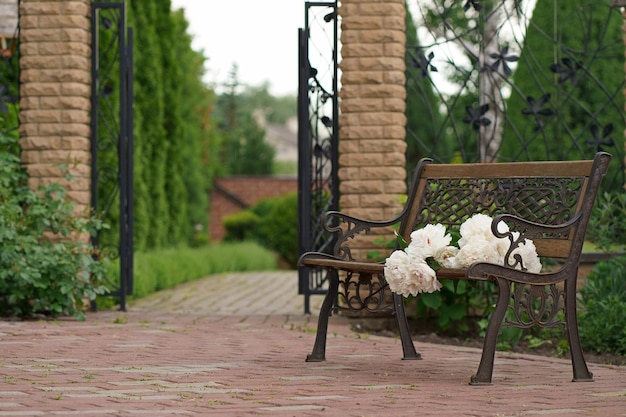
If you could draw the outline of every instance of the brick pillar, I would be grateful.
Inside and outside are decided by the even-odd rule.
[[[30,176],[30,188],[36,188],[39,184],[60,183],[67,187],[69,197],[77,203],[77,211],[86,208],[90,202],[90,85],[91,81],[90,62],[90,0],[20,0],[20,65],[21,69],[20,106],[20,142],[22,150],[22,161]],[[68,182],[62,169],[64,163],[75,178]]]
[[[402,208],[401,197],[406,191],[405,91],[405,0],[342,0],[339,11],[341,18],[341,69],[339,151],[340,209],[354,216],[376,220],[390,219]],[[361,259],[371,245],[371,240],[381,237],[369,235],[351,243],[351,248]],[[391,240],[394,236],[388,231],[388,235]]]

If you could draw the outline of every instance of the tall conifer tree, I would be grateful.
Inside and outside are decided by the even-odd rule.
[[[562,1],[538,1],[527,33],[523,50],[513,77],[513,86],[510,97],[507,101],[507,120],[500,158],[507,160],[568,160],[592,158],[597,150],[602,149],[617,154],[605,185],[612,182],[614,187],[620,187],[622,183],[618,159],[622,153],[624,122],[622,111],[621,92],[624,79],[623,70],[622,18],[616,10],[611,10],[607,5],[591,4],[586,0],[574,0]]]

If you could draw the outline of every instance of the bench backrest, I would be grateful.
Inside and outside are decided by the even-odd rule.
[[[412,231],[427,224],[441,223],[451,229],[458,229],[465,220],[478,212],[494,217],[499,214],[511,214],[533,222],[548,225],[563,224],[580,214],[581,218],[576,227],[568,234],[545,235],[533,238],[538,254],[543,257],[566,258],[580,255],[588,222],[602,178],[607,171],[611,155],[599,151],[594,160],[456,164],[435,164],[429,159],[422,159],[417,167],[399,232],[407,242]]]

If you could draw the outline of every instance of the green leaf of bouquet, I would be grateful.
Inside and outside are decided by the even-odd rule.
[[[466,313],[466,307],[465,305],[460,303],[461,304],[454,304],[446,306],[445,309],[451,319],[456,320],[458,320],[464,317]]]
[[[394,235],[395,233],[397,243],[399,248],[404,249],[408,247],[409,245],[403,237],[399,234],[397,230],[394,230]]]
[[[444,288],[457,295],[462,295],[468,293],[468,285],[467,281],[459,280],[445,280],[441,283]]]
[[[420,298],[423,303],[426,307],[434,309],[438,309],[442,306],[443,302],[441,294],[438,292],[434,293],[424,293],[420,294]]]
[[[428,265],[430,267],[435,271],[441,269],[441,265],[432,257],[429,257],[425,259],[425,261]]]

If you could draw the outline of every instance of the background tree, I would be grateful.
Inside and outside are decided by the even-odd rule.
[[[221,163],[215,150],[220,142],[213,117],[215,94],[203,81],[205,58],[202,51],[194,51],[191,46],[191,36],[187,33],[188,25],[182,10],[172,12],[170,0],[129,0],[129,25],[135,28],[134,70],[134,163],[135,173],[134,196],[135,232],[134,239],[136,251],[191,244],[198,228],[206,231],[208,207],[208,191],[212,176],[219,171]]]
[[[439,67],[447,78],[439,88],[453,91],[447,93],[452,100],[445,99],[448,114],[457,111],[460,107],[457,99],[461,97],[474,97],[472,104],[463,106],[467,116],[462,118],[477,133],[477,159],[483,162],[489,162],[495,160],[501,141],[504,122],[504,82],[511,72],[507,63],[514,60],[508,45],[516,29],[523,25],[523,6],[528,1],[516,0],[452,1],[417,1],[412,7],[416,11],[421,26],[428,30],[422,43],[429,52],[422,56],[423,71]],[[461,126],[456,124],[448,127],[453,130],[459,139],[463,138]],[[467,144],[460,142],[462,152],[466,152]],[[456,104],[451,108],[450,103]]]
[[[135,178],[135,244],[139,250],[166,245],[167,235],[166,223],[169,216],[165,191],[166,160],[168,145],[165,140],[165,131],[162,123],[165,111],[163,86],[163,70],[161,59],[161,47],[156,26],[157,13],[154,0],[130,1],[130,11],[135,32],[134,64],[137,69],[134,73],[135,143]]]
[[[189,194],[183,177],[185,173],[185,162],[186,149],[191,147],[193,143],[182,143],[184,139],[184,116],[182,104],[186,99],[184,95],[181,81],[185,74],[181,65],[181,61],[187,58],[190,45],[185,43],[186,38],[185,33],[187,26],[171,12],[169,2],[158,2],[157,7],[157,13],[156,27],[159,34],[160,48],[162,52],[163,79],[162,84],[164,99],[167,109],[164,114],[163,125],[166,135],[165,141],[168,150],[166,159],[164,188],[168,203],[167,207],[169,220],[167,230],[168,239],[176,244],[185,242],[193,235],[187,209]]]
[[[292,118],[296,117],[297,113],[297,99],[296,95],[274,96],[269,91],[270,84],[266,82],[258,86],[247,86],[240,94],[240,101],[243,112],[254,114],[255,111],[261,110],[263,116],[266,122],[284,125]]]
[[[448,140],[449,136],[443,138],[439,140],[443,119],[439,111],[441,102],[433,90],[432,81],[422,69],[422,65],[424,56],[422,51],[420,50],[416,24],[409,8],[406,7],[406,39],[407,48],[405,59],[407,63],[406,76],[406,85],[407,147],[406,156],[407,172],[411,173],[421,157],[432,157],[436,155],[452,155],[454,147],[454,143]]]
[[[623,183],[623,172],[621,168],[624,122],[622,109],[623,69],[622,18],[617,10],[611,8],[607,5],[591,4],[586,0],[554,1],[538,2],[528,29],[518,67],[514,73],[511,95],[507,101],[507,124],[500,158],[510,160],[561,160],[590,159],[597,150],[603,149],[614,154],[610,171],[602,187],[620,189]]]
[[[234,65],[230,73],[225,93],[218,98],[216,116],[219,120],[218,129],[223,138],[220,153],[225,166],[224,173],[228,175],[270,175],[272,171],[275,152],[273,148],[265,142],[265,132],[260,126],[259,121],[254,117],[263,117],[263,109],[257,115],[253,114],[258,108],[252,109],[251,105],[244,106],[237,74],[238,68]]]
[[[200,233],[207,230],[207,221],[208,193],[215,170],[219,169],[220,163],[217,159],[217,152],[216,148],[220,143],[215,131],[213,116],[215,105],[215,93],[203,83],[205,58],[201,52],[194,51],[191,46],[192,38],[187,31],[189,26],[181,9],[173,14],[173,22],[177,32],[174,38],[178,41],[175,50],[177,55],[176,60],[180,75],[186,80],[180,84],[179,93],[177,100],[180,123],[178,129],[181,167],[179,167],[178,174],[184,185],[186,192],[186,215],[188,223],[185,227],[185,236],[196,235],[200,229]]]

